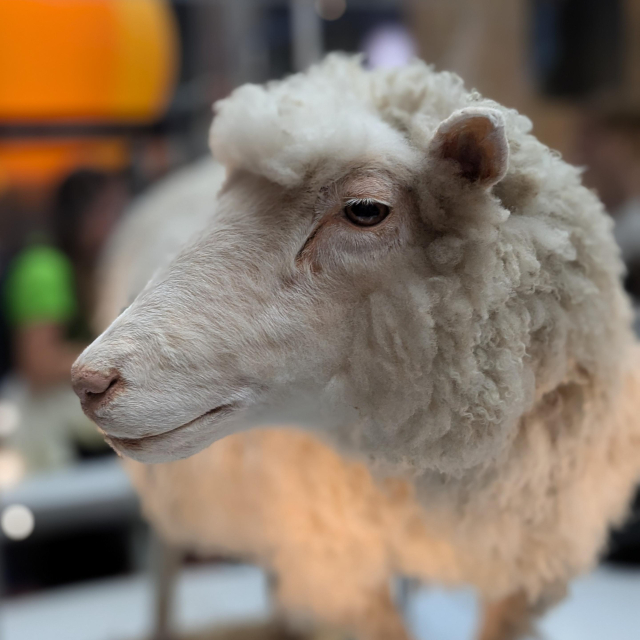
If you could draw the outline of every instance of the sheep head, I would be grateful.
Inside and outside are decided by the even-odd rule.
[[[619,266],[599,202],[579,185],[578,175],[528,134],[528,120],[464,91],[455,76],[437,74],[418,62],[405,72],[364,72],[355,61],[334,57],[309,72],[265,87],[245,86],[217,105],[211,139],[214,155],[227,166],[227,179],[206,230],[173,260],[74,364],[73,381],[85,409],[118,452],[148,463],[188,457],[224,436],[247,428],[289,423],[321,432],[338,447],[396,467],[456,473],[494,458],[512,438],[519,419],[540,393],[572,377],[575,368],[606,369],[593,354],[601,342],[587,322],[572,330],[572,314],[609,308],[604,332],[610,341],[627,316],[616,279]],[[585,250],[595,237],[603,247]],[[582,294],[596,292],[591,301]]]

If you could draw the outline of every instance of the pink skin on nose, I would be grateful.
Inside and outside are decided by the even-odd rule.
[[[80,399],[83,409],[87,415],[93,419],[94,411],[99,407],[111,401],[121,387],[122,382],[118,371],[114,369],[107,372],[99,372],[81,367],[77,368],[73,367],[71,374],[71,381],[73,389]]]

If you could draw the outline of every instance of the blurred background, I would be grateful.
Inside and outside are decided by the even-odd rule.
[[[638,304],[640,300],[640,0],[130,0],[0,0],[0,640],[127,640],[169,637],[169,626],[179,638],[209,638],[216,628],[267,619],[271,615],[267,581],[259,569],[224,558],[177,557],[161,545],[142,519],[136,497],[116,459],[81,412],[67,382],[70,365],[92,336],[90,321],[97,297],[95,278],[102,248],[132,201],[162,177],[206,154],[212,103],[243,82],[260,82],[306,68],[328,51],[362,52],[369,66],[397,66],[417,56],[440,68],[458,72],[472,88],[531,117],[536,135],[572,163],[586,167],[585,179],[607,204],[628,270],[625,285]],[[576,584],[567,603],[545,619],[543,626],[549,640],[638,639],[640,631],[640,527],[637,511],[625,528],[612,534],[610,549],[599,569]],[[402,603],[418,638],[469,639],[478,609],[472,593],[411,590]]]

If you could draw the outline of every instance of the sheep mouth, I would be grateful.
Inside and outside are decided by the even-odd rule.
[[[184,433],[192,430],[197,431],[201,423],[206,423],[210,426],[213,418],[214,423],[225,418],[238,409],[239,405],[235,403],[231,403],[218,406],[202,414],[196,418],[184,424],[164,432],[136,438],[129,438],[117,437],[104,433],[105,441],[120,454],[137,459],[136,453],[158,448],[166,450],[170,456],[173,449],[177,449],[178,443],[184,443]]]

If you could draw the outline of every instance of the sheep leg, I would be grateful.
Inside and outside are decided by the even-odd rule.
[[[533,621],[536,616],[525,594],[521,592],[497,602],[489,603],[484,606],[482,624],[478,640],[520,640],[533,631]]]
[[[536,636],[535,621],[549,609],[563,600],[567,592],[567,585],[561,582],[548,585],[538,601],[531,603],[524,592],[519,592],[500,601],[485,604],[479,640],[520,640],[528,636]]]
[[[152,542],[152,565],[153,583],[155,594],[155,609],[153,640],[171,640],[174,636],[172,628],[174,603],[174,592],[184,554],[181,550],[162,541],[154,531]]]
[[[388,588],[385,588],[372,594],[370,603],[366,610],[360,623],[355,628],[359,640],[411,640],[411,636],[408,631],[404,621],[393,601]]]

